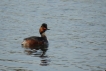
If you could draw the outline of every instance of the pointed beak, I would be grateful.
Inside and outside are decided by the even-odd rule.
[[[44,28],[44,30],[49,30],[51,29]]]
[[[49,30],[51,29],[46,29]]]

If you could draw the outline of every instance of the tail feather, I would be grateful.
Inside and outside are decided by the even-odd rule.
[[[26,41],[25,40],[20,44],[25,47],[26,45]]]

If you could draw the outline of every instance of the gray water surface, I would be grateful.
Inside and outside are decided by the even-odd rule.
[[[1,0],[0,3],[0,71],[105,71],[106,69],[106,0]],[[39,57],[40,52],[42,51],[37,51],[38,55],[27,51],[25,51],[25,49],[21,47],[21,42],[22,42],[24,38],[31,36],[40,36],[38,30],[42,23],[46,23],[48,24],[48,28],[52,29],[46,32],[46,33],[49,43],[49,48],[45,56],[46,57]]]

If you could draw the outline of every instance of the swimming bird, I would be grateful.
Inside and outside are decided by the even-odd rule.
[[[39,31],[39,32],[41,36],[40,37],[36,36],[33,36],[25,38],[23,42],[22,43],[22,47],[33,49],[37,49],[35,50],[41,49],[43,51],[43,55],[45,53],[48,47],[48,41],[46,36],[45,33],[47,30],[51,30],[49,29],[48,28],[46,23],[43,23],[40,28]]]

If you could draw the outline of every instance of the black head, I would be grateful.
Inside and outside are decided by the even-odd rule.
[[[47,30],[51,30],[47,28],[47,24],[45,23],[43,23],[40,28],[39,31],[41,35],[43,33]]]
[[[51,30],[49,29],[48,28],[46,23],[43,23],[42,26],[43,27],[47,28],[45,29],[47,30]]]

